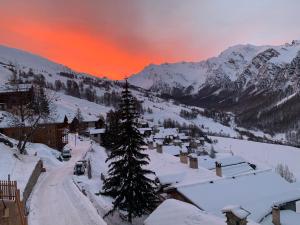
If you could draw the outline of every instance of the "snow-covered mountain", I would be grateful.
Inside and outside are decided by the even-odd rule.
[[[239,73],[241,73],[245,67],[258,52],[259,52],[266,47],[258,47],[251,45],[239,45],[230,48],[221,53],[218,57],[211,58],[205,61],[197,62],[193,62],[167,63],[159,65],[149,65],[144,70],[137,74],[135,74],[129,78],[130,83],[146,89],[159,90],[162,92],[170,92],[174,88],[182,88],[186,89],[188,93],[195,93],[206,83],[212,83],[221,81],[232,81],[237,79]]]
[[[291,63],[296,57],[300,48],[300,41],[293,41],[292,43],[278,46],[265,46],[243,45],[237,45],[229,48],[221,53],[219,56],[199,62],[193,62],[167,63],[159,65],[150,65],[148,66],[138,74],[134,74],[129,80],[134,85],[147,89],[155,90],[164,93],[172,93],[172,88],[182,88],[185,90],[184,94],[195,94],[205,86],[210,86],[231,87],[233,82],[234,83],[242,84],[244,88],[251,83],[258,83],[259,80],[265,77],[258,77],[267,70],[276,69],[277,67],[282,68]]]
[[[132,86],[131,89],[133,93],[142,104],[144,111],[144,116],[152,120],[158,125],[169,119],[187,125],[195,125],[210,133],[236,137],[241,135],[265,137],[269,139],[276,140],[284,138],[283,133],[297,128],[299,117],[297,112],[300,110],[299,95],[295,92],[298,67],[300,68],[300,58],[295,57],[300,46],[298,42],[272,48],[269,46],[257,47],[250,45],[241,45],[229,48],[217,57],[198,63],[165,64],[161,66],[149,66],[147,70],[162,71],[164,72],[156,75],[137,75],[130,78],[130,82],[141,87]],[[37,83],[56,93],[57,118],[62,121],[65,115],[72,119],[79,107],[85,119],[90,120],[96,119],[101,115],[105,116],[108,111],[114,108],[118,95],[122,89],[122,81],[113,81],[74,71],[67,67],[48,60],[42,57],[16,49],[0,46],[0,88],[7,88],[8,81],[13,73],[17,73],[24,83]],[[168,97],[173,98],[177,101],[162,99],[158,94],[164,88],[171,90]],[[182,116],[187,112],[193,117],[191,118]],[[195,71],[201,73],[203,77],[196,75]],[[191,76],[183,75],[187,71]],[[269,92],[271,86],[275,91]],[[174,92],[174,81],[177,88]],[[140,81],[142,85],[132,81]],[[265,132],[257,132],[253,130],[259,130]],[[185,86],[185,93],[182,91]],[[266,133],[274,135],[273,137]]]
[[[147,67],[141,72],[132,76],[129,80],[133,84],[163,94],[180,101],[182,103],[207,108],[230,111],[237,115],[237,122],[241,125],[249,127],[256,127],[270,131],[287,131],[292,128],[298,129],[298,123],[300,119],[298,115],[299,106],[300,68],[300,41],[293,41],[292,43],[276,46],[267,46],[239,45],[228,48],[218,56],[198,63],[180,63],[156,65],[151,65]]]
[[[118,93],[122,92],[122,82],[99,78],[86,74],[77,72],[65,66],[50,61],[39,56],[16,49],[0,46],[0,89],[5,89],[8,85],[9,79],[14,72],[18,73],[24,83],[38,83],[48,88],[50,92],[55,92],[56,97],[55,102],[57,113],[57,120],[63,121],[65,115],[72,120],[79,107],[85,120],[96,120],[100,115],[105,116],[108,111],[114,108],[114,102],[118,97]],[[136,98],[142,103],[142,107],[145,109],[144,116],[156,124],[163,124],[164,121],[170,119],[181,124],[191,125],[195,125],[202,128],[206,132],[219,134],[236,137],[239,135],[237,131],[234,123],[225,125],[215,120],[204,114],[202,108],[176,104],[172,101],[165,100],[160,98],[148,91],[133,86],[131,90]],[[197,111],[197,116],[192,119],[183,118],[180,114],[182,110],[190,112]],[[4,121],[7,117],[5,112],[0,112],[0,125],[8,121]],[[263,136],[259,133],[258,136]]]

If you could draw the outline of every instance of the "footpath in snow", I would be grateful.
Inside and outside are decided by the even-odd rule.
[[[29,205],[30,210],[29,219],[29,225],[87,225],[106,225],[106,223],[100,216],[92,204],[86,196],[84,196],[74,183],[72,179],[73,173],[73,169],[75,162],[81,159],[90,148],[89,142],[77,140],[77,145],[73,147],[71,160],[57,164],[48,159],[45,165],[47,172],[41,176],[32,194]],[[74,144],[74,137],[72,135],[70,140],[72,144]],[[56,160],[54,157],[52,161]]]

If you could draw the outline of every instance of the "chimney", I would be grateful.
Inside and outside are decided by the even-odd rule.
[[[197,155],[190,154],[189,156],[189,160],[190,164],[189,162],[190,168],[197,169],[198,169],[198,160]]]
[[[162,153],[162,144],[160,143],[156,143],[157,151],[158,153]]]
[[[272,208],[272,223],[275,225],[281,225],[280,220],[280,207],[276,205],[275,204]]]
[[[215,162],[216,168],[215,167],[216,171],[216,175],[220,177],[222,177],[222,164],[218,162]]]
[[[188,159],[187,158],[188,154],[189,153],[185,152],[180,151],[180,162],[186,164],[188,163]]]
[[[250,214],[250,213],[239,206],[237,206],[232,208],[232,206],[227,207],[229,208],[225,207],[222,211],[226,216],[226,224],[229,225],[247,225],[247,218]]]

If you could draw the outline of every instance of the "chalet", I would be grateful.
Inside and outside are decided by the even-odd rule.
[[[151,159],[149,166],[151,170],[155,172],[157,178],[162,188],[163,187],[176,187],[193,183],[197,183],[200,181],[208,181],[217,179],[221,179],[220,177],[216,176],[215,172],[199,167],[198,169],[194,169],[190,168],[188,164],[180,163],[180,159],[170,154],[162,154],[155,151],[149,150],[147,153]]]
[[[221,210],[228,205],[235,205],[242,206],[246,211],[250,213],[248,218],[255,222],[264,224],[265,225],[272,225],[272,216],[280,225],[280,214],[287,216],[294,221],[300,221],[300,214],[296,214],[296,202],[300,200],[300,191],[278,175],[271,171],[263,171],[255,173],[205,182],[196,183],[179,187],[177,189],[178,194],[199,208],[208,212],[214,213],[216,215],[222,216]],[[285,224],[296,224],[291,222],[283,223]],[[210,201],[212,196],[214,197],[214,201]],[[286,216],[285,219],[289,220]]]
[[[68,124],[64,123],[61,123],[56,122],[52,123],[43,123],[39,124],[37,129],[33,134],[30,140],[29,141],[31,142],[44,144],[52,148],[59,149],[57,150],[62,150],[64,146],[68,143]],[[0,129],[0,133],[2,133],[7,136],[12,138],[17,139],[20,137],[20,132],[22,132],[22,134],[31,132],[31,127],[27,126],[26,126],[22,128],[16,127],[7,126],[5,127],[1,127]]]
[[[183,142],[189,142],[191,139],[191,137],[186,135],[185,133],[178,133],[178,139],[182,141]]]
[[[166,139],[176,139],[174,138],[178,137],[178,129],[176,128],[166,128],[160,127],[156,129],[157,131],[154,135],[154,140],[159,140],[164,141]]]
[[[69,125],[69,129],[71,133],[81,132],[79,133],[81,133],[86,131],[87,129],[92,128],[97,128],[99,129],[104,127],[104,122],[101,118],[97,120],[85,120],[81,122],[80,122],[75,116]]]
[[[12,111],[14,107],[16,107],[20,105],[23,105],[28,103],[33,99],[34,95],[34,91],[33,86],[24,85],[20,85],[20,87],[16,90],[12,88],[11,89],[3,90],[0,91],[0,110],[8,111]]]
[[[246,161],[246,160],[239,156],[234,156],[230,155],[216,158],[212,158],[207,155],[203,155],[205,156],[196,156],[195,160],[197,161],[199,167],[202,167],[212,171],[216,172],[217,175],[221,177],[230,177],[247,173],[255,172],[256,166],[247,162]]]
[[[152,133],[152,129],[148,127],[143,127],[145,128],[138,128],[139,132],[145,137],[150,137]]]
[[[102,144],[103,136],[104,132],[105,134],[105,129],[103,128],[99,129],[95,128],[91,128],[90,130],[89,128],[89,135],[91,140],[93,140],[101,145]]]
[[[246,218],[239,218],[239,216],[230,216],[230,214],[235,215],[237,210],[238,209],[228,210],[227,209],[226,214],[232,220],[227,220],[227,224],[224,219],[203,211],[191,204],[173,199],[167,199],[152,212],[149,216],[144,222],[144,225],[181,225],[185,224],[210,225],[234,225],[239,224],[244,225],[248,224],[249,225],[259,225],[255,223],[247,220],[247,216]],[[241,208],[238,215],[248,215]],[[242,223],[243,220],[247,223]]]
[[[179,156],[181,151],[186,152],[187,152],[187,151],[186,147],[185,149],[183,149],[179,146],[173,145],[163,145],[162,148],[162,153],[170,154],[171,155],[175,156]]]
[[[138,124],[140,128],[149,128],[149,124],[147,120],[139,118],[138,120]]]

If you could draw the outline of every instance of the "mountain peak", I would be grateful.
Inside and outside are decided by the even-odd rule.
[[[290,63],[297,55],[300,49],[300,41],[293,41],[289,44],[275,46],[267,45],[261,46],[257,46],[249,44],[243,44],[231,46],[222,52],[216,57],[211,58],[204,61],[196,62],[188,62],[172,63],[157,65],[148,65],[145,69],[129,78],[129,82],[137,86],[147,89],[157,90],[161,92],[168,92],[174,88],[189,89],[193,89],[194,93],[197,93],[201,88],[207,84],[215,86],[226,86],[228,82],[234,82],[240,79],[244,75],[244,71],[254,63],[262,65],[266,63],[273,63],[273,65],[283,66]],[[168,88],[162,90],[161,86]]]

